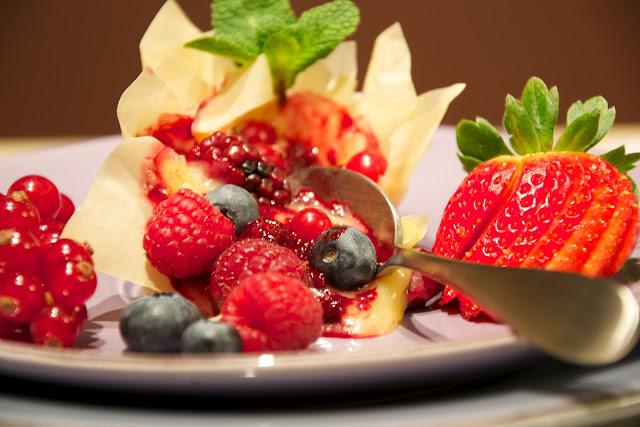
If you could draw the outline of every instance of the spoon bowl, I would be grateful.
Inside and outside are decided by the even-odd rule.
[[[520,334],[546,353],[566,362],[583,365],[598,365],[612,363],[624,357],[635,345],[638,339],[640,312],[637,300],[628,287],[612,278],[591,278],[572,273],[493,266],[465,262],[400,248],[402,233],[400,218],[393,204],[376,183],[360,174],[343,169],[324,167],[313,167],[299,170],[289,178],[293,192],[303,188],[311,189],[323,199],[347,202],[353,212],[371,228],[374,235],[380,242],[395,247],[394,255],[381,267],[400,266],[415,270],[436,281],[448,284],[470,297],[500,320],[510,325]]]

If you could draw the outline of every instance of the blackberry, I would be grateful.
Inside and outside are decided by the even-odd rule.
[[[281,169],[273,166],[261,154],[256,144],[250,144],[244,137],[222,132],[217,132],[204,140],[191,151],[187,157],[190,160],[204,161],[210,163],[223,162],[235,173],[241,173],[245,178],[242,187],[253,193],[260,202],[275,205],[284,205],[290,202],[291,196],[285,176]]]

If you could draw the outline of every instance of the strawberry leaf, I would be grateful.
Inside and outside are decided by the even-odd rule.
[[[584,113],[574,119],[567,127],[561,135],[556,144],[554,151],[565,151],[584,152],[590,147],[598,131],[598,126],[601,114],[601,110],[592,110]]]
[[[459,122],[456,128],[456,140],[462,162],[462,157],[469,158],[479,161],[485,161],[501,155],[511,155],[513,154],[506,145],[498,131],[485,119],[478,117],[475,122],[468,120],[463,120]]]
[[[477,166],[482,163],[482,161],[478,159],[468,156],[466,156],[462,154],[458,154],[458,157],[463,166],[463,168],[466,172],[470,172]]]
[[[522,104],[530,119],[538,138],[541,151],[550,151],[553,146],[554,129],[557,122],[559,111],[559,94],[556,87],[548,89],[546,85],[540,78],[532,77],[525,86],[522,96]]]
[[[626,153],[626,150],[624,146],[619,147],[599,156],[615,167],[621,173],[625,174],[633,169],[638,161],[640,161],[640,152],[630,153]]]
[[[601,113],[598,125],[598,130],[587,150],[591,148],[603,139],[613,125],[616,115],[616,111],[614,107],[609,108],[606,99],[600,96],[596,96],[584,102],[578,101],[571,105],[567,112],[567,123],[569,124],[578,117],[586,112],[591,111],[599,110]]]
[[[534,125],[527,111],[521,102],[510,95],[507,95],[505,103],[505,112],[503,122],[505,128],[510,137],[510,143],[513,148],[518,154],[523,155],[541,151],[541,144]]]

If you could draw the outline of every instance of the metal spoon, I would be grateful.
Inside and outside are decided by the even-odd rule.
[[[378,240],[396,247],[395,254],[382,266],[403,266],[417,271],[441,283],[447,283],[472,298],[499,319],[510,325],[540,349],[557,358],[574,364],[593,365],[612,363],[622,358],[631,350],[638,340],[640,313],[638,302],[628,287],[612,279],[594,279],[575,274],[539,270],[499,267],[464,262],[399,248],[403,238],[399,216],[392,202],[374,182],[359,174],[338,168],[314,167],[301,170],[289,178],[293,192],[301,188],[309,188],[325,200],[346,201],[354,213],[370,226]]]

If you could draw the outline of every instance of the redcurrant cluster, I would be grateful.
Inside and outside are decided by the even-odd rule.
[[[88,246],[69,239],[61,239],[60,234],[75,209],[70,199],[59,191],[51,181],[43,177],[32,175],[18,179],[10,186],[6,195],[0,195],[0,338],[27,338],[35,343],[48,346],[69,347],[73,345],[87,317],[85,303],[95,292],[97,284],[91,252]]]

